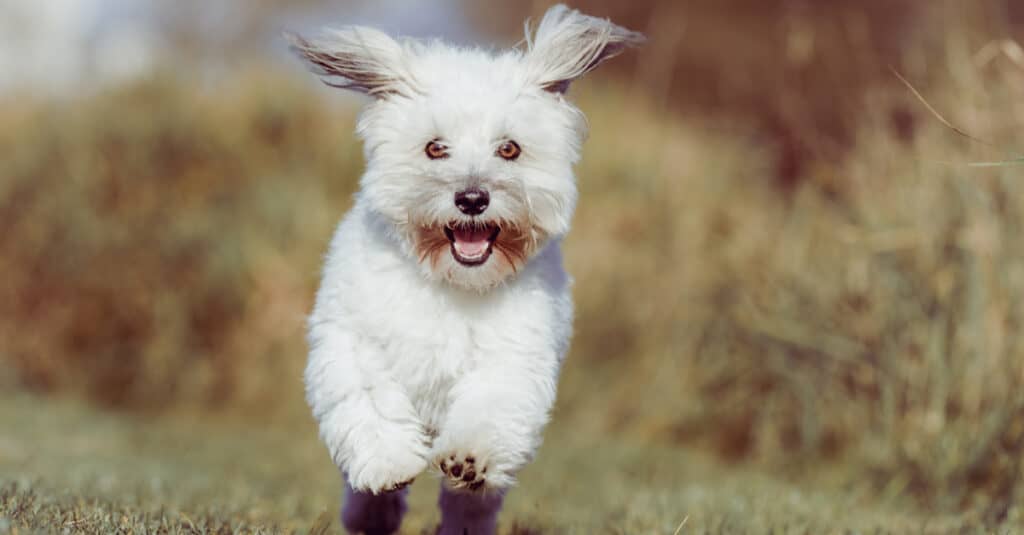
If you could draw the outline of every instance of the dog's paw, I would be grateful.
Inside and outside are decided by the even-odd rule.
[[[413,482],[416,476],[426,468],[426,462],[392,461],[383,458],[368,462],[361,466],[352,468],[348,474],[349,483],[353,489],[362,492],[368,492],[376,495],[405,488]]]
[[[434,463],[445,477],[446,484],[451,488],[475,491],[484,487],[487,482],[489,467],[487,462],[470,453],[453,452],[439,457]]]
[[[371,493],[375,495],[405,488],[427,467],[427,460],[414,450],[404,450],[392,448],[387,450],[370,452],[364,457],[350,464],[347,471],[348,480],[351,487],[357,491]]]

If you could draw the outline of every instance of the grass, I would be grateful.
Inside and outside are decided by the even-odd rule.
[[[74,401],[5,395],[0,401],[0,419],[9,431],[0,438],[0,533],[341,533],[336,517],[340,482],[310,422],[294,422],[292,429],[268,428],[260,423],[181,413],[159,417],[104,412]],[[802,475],[768,472],[752,467],[728,467],[698,451],[636,443],[614,437],[579,435],[556,420],[537,461],[524,472],[519,486],[510,494],[501,522],[503,534],[555,533],[666,534],[681,533],[972,533],[1009,532],[1024,527],[1019,516],[983,530],[971,516],[927,514],[896,497],[878,498],[865,486],[843,487],[831,468]],[[439,518],[434,505],[437,480],[424,474],[413,486],[410,511],[402,533],[431,533]]]

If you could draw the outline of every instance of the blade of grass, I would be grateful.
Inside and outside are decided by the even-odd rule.
[[[976,137],[970,134],[953,124],[934,108],[922,94],[903,76],[894,67],[889,66],[891,71],[925,107],[929,112],[945,126],[960,135],[975,142],[980,143],[993,148],[998,148],[995,144]],[[970,162],[965,165],[971,167],[1001,167],[1019,165],[1024,165],[1024,157],[1019,157],[1000,161],[982,162]]]
[[[1024,165],[1024,156],[1019,158],[1001,161],[983,162],[971,162],[966,165],[970,167],[1004,167],[1009,166]]]
[[[930,113],[944,125],[958,134],[968,139],[995,148],[995,144],[986,141],[978,138],[970,134],[953,124],[934,108],[922,94],[903,76],[897,71],[894,67],[890,66],[890,70],[926,108]]]

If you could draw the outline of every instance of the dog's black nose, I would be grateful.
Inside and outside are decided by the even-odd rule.
[[[482,213],[489,207],[489,193],[485,190],[473,187],[456,193],[454,201],[458,209],[466,215],[474,216]]]

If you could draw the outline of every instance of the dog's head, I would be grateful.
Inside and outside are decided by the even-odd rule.
[[[375,98],[362,115],[357,130],[364,142],[368,166],[361,183],[360,201],[393,226],[393,234],[428,276],[460,287],[482,291],[495,286],[524,266],[546,241],[567,233],[578,195],[571,166],[577,161],[586,124],[581,112],[562,97],[573,81],[644,38],[639,34],[559,5],[548,10],[532,37],[527,24],[525,47],[499,52],[452,47],[437,41],[396,40],[371,28],[351,27],[335,30],[316,41],[290,35],[293,49],[309,62],[328,85],[363,92]]]

